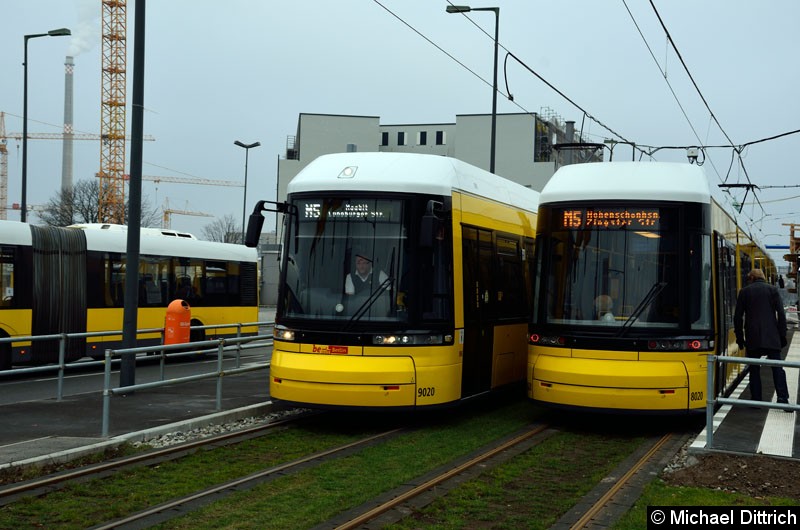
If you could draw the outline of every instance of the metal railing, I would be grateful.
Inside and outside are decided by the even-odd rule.
[[[31,342],[47,340],[59,340],[59,351],[57,364],[52,363],[43,365],[0,371],[0,378],[28,374],[58,372],[57,379],[57,401],[63,401],[64,376],[67,370],[91,367],[108,366],[107,359],[66,363],[66,344],[69,339],[95,338],[122,335],[122,330],[112,331],[69,333],[29,336],[18,336],[7,338],[0,338],[0,345],[21,342]],[[164,340],[165,328],[144,328],[136,331],[137,340],[142,335],[159,333],[161,337],[161,345],[156,344],[135,349],[145,353],[151,353],[155,351],[162,351],[161,366],[161,376],[163,380],[165,359],[164,353]],[[242,328],[249,327],[268,327],[274,324],[270,321],[259,321],[257,322],[221,324],[199,326],[191,326],[189,330],[209,330],[225,328],[237,328],[236,338],[241,338]],[[238,369],[239,357],[245,341],[235,343],[237,351],[236,360]],[[188,344],[202,344],[200,343],[186,343],[167,351],[185,349]],[[121,359],[112,359],[112,364],[119,364]],[[176,357],[187,354],[171,354],[170,357]],[[255,337],[264,337],[259,334]]]
[[[140,390],[156,388],[171,385],[208,379],[217,377],[216,392],[216,411],[220,411],[222,407],[222,381],[225,376],[240,374],[263,369],[269,366],[269,362],[258,363],[245,367],[241,367],[239,357],[242,350],[263,347],[263,343],[252,343],[273,339],[272,334],[243,337],[228,338],[180,344],[131,348],[114,350],[109,348],[105,352],[105,366],[103,392],[102,430],[101,435],[107,438],[109,431],[111,396],[125,394]],[[159,381],[111,388],[111,366],[113,357],[129,354],[151,353],[155,350],[161,352],[161,377]],[[178,350],[182,352],[171,356],[185,356],[217,350],[217,366],[216,371],[169,379],[164,379],[164,362],[169,352]],[[223,369],[223,355],[225,351],[236,351],[236,362],[234,369]],[[186,352],[187,345],[199,349]]]
[[[768,367],[778,366],[786,368],[800,368],[800,362],[796,361],[774,360],[763,358],[753,358],[733,356],[708,355],[707,384],[706,429],[706,449],[713,449],[713,420],[717,404],[739,405],[782,410],[791,412],[800,410],[800,406],[796,405],[752,400],[747,399],[718,397],[715,395],[714,378],[716,363],[733,363],[751,365],[770,366]]]

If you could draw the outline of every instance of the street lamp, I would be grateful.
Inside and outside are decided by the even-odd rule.
[[[495,173],[496,130],[497,104],[497,83],[498,57],[499,15],[499,7],[473,8],[469,6],[462,6],[449,5],[445,8],[447,13],[466,13],[472,11],[493,11],[496,17],[496,21],[494,43],[494,64],[493,87],[492,113],[491,124],[490,157],[490,162],[489,171]]]
[[[243,202],[242,225],[242,243],[244,243],[246,230],[245,222],[246,208],[246,198],[247,176],[248,160],[249,150],[256,147],[261,146],[260,142],[256,142],[249,144],[245,144],[240,141],[236,140],[234,144],[245,149],[246,154],[245,163]]]
[[[24,37],[24,60],[23,64],[24,70],[23,107],[22,161],[21,205],[21,210],[20,219],[22,223],[26,222],[27,214],[27,201],[26,197],[27,191],[27,123],[28,119],[27,110],[27,78],[27,65],[28,61],[27,56],[27,48],[29,39],[47,36],[67,36],[71,35],[71,31],[65,27],[59,29],[51,30],[46,33],[26,35]]]

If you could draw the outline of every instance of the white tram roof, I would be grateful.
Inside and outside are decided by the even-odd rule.
[[[144,254],[238,261],[256,261],[257,257],[256,249],[240,245],[199,240],[193,237],[177,237],[170,233],[176,231],[147,228],[141,228],[140,253]],[[88,250],[122,253],[127,252],[127,227],[123,225],[97,224],[77,224],[67,228],[80,229],[85,232]],[[32,245],[30,224],[11,221],[0,221],[0,242],[5,244]]]
[[[456,191],[487,198],[533,212],[538,209],[539,193],[531,189],[454,158],[435,155],[404,153],[370,152],[325,154],[311,162],[292,179],[287,188],[288,194],[313,191],[367,191],[413,193],[449,196]]]
[[[705,172],[698,166],[686,163],[648,162],[600,162],[568,165],[558,169],[541,191],[540,204],[568,201],[593,200],[657,200],[702,203],[711,203],[711,193]]]

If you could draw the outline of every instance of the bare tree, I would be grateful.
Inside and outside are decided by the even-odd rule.
[[[210,241],[240,244],[242,243],[242,230],[232,214],[228,214],[223,217],[215,220],[204,227],[202,231],[205,238]]]
[[[53,198],[48,201],[43,211],[37,212],[39,217],[45,224],[53,226],[66,226],[77,223],[99,223],[100,182],[96,179],[76,181],[71,190],[60,189]],[[143,198],[142,205],[141,226],[158,226],[160,222],[160,214]],[[129,210],[127,202],[126,203],[126,218]]]

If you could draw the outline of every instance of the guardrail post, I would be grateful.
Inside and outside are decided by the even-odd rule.
[[[221,339],[218,346],[217,373],[218,371],[216,394],[216,410],[219,411],[221,410],[222,390],[223,366],[223,361],[224,339]]]
[[[235,367],[238,368],[240,367],[240,356],[242,349],[242,343],[237,341],[237,346],[235,363]],[[242,324],[237,322],[237,339],[241,338],[242,328]]]
[[[63,397],[63,389],[65,370],[65,363],[67,335],[62,333],[59,342],[59,368],[58,372],[57,395],[57,401],[62,401]]]
[[[160,357],[160,380],[164,382],[165,376],[165,363],[167,352],[162,348],[159,353]],[[166,328],[163,328],[160,333],[161,337],[161,346],[166,346],[165,342]]]
[[[111,366],[111,360],[112,350],[106,348],[104,359],[105,359],[104,376],[103,401],[102,426],[101,437],[108,437],[109,429],[110,408]]]
[[[713,355],[709,355],[707,358],[708,369],[707,370],[707,394],[706,417],[706,430],[707,434],[706,439],[706,449],[711,449],[713,445],[713,428],[714,408],[716,400],[716,396],[714,394],[713,376],[717,357]]]

